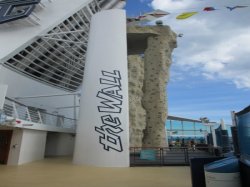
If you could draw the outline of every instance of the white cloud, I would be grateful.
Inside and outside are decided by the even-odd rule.
[[[152,3],[152,7],[156,9],[173,10],[187,9],[188,7],[192,5],[193,1],[191,0],[153,0]]]
[[[238,88],[250,88],[250,80],[249,76],[247,77],[243,75],[237,75],[235,79],[232,81],[235,83]]]
[[[190,70],[200,72],[199,75],[211,80],[219,79],[234,83],[239,88],[245,88],[250,89],[250,62],[249,58],[250,50],[250,26],[249,22],[250,16],[250,7],[248,8],[235,10],[231,12],[226,9],[224,5],[230,5],[236,1],[230,0],[222,0],[219,2],[216,0],[205,1],[189,0],[152,0],[152,6],[156,9],[160,8],[167,11],[170,9],[177,11],[169,16],[164,17],[164,23],[170,25],[173,30],[178,33],[184,33],[183,37],[178,39],[178,47],[174,52],[175,61],[174,62],[177,67],[174,71],[190,72]],[[202,12],[188,19],[180,21],[175,19],[176,15],[184,11],[185,7],[189,10],[196,7],[199,7],[199,12],[204,7],[209,5],[221,7],[220,10],[208,13]],[[237,5],[241,5],[246,1],[241,0],[237,1]],[[174,75],[185,75],[182,73],[175,72]]]
[[[229,38],[224,38],[219,42],[215,42],[211,43],[205,49],[204,44],[200,44],[204,49],[198,53],[198,54],[194,51],[199,50],[199,44],[192,50],[187,59],[181,57],[179,58],[183,61],[179,64],[181,65],[185,64],[187,66],[199,68],[202,73],[206,78],[211,79],[211,77],[215,77],[222,79],[228,80],[234,82],[238,88],[250,88],[250,62],[248,58],[248,54],[250,54],[250,28],[246,28],[241,32],[237,31],[233,37]],[[181,55],[189,55],[185,53]]]
[[[215,76],[209,73],[204,73],[206,72],[202,73],[202,74],[206,79],[211,80],[215,80],[217,78]]]
[[[205,64],[204,65],[204,70],[208,72],[213,72],[211,73],[215,72],[218,72],[223,70],[224,69],[224,65],[221,63],[214,61],[216,62],[209,62]]]

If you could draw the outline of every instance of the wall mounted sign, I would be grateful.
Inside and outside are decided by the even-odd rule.
[[[99,143],[102,144],[104,149],[108,151],[112,149],[116,151],[121,152],[123,151],[122,140],[119,134],[123,131],[120,118],[113,115],[113,113],[121,113],[122,111],[122,98],[123,100],[122,91],[121,78],[120,71],[115,70],[112,72],[102,71],[102,78],[100,78],[100,84],[104,85],[105,87],[98,92],[97,97],[102,100],[101,101],[99,106],[98,107],[98,111],[105,114],[101,116],[102,125],[100,126],[96,126],[95,129],[100,135],[99,139]]]
[[[0,2],[0,24],[6,23],[21,19],[28,17],[32,13],[36,6],[38,4],[42,1],[40,0],[5,0]]]

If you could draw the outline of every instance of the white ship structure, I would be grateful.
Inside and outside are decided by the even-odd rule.
[[[125,5],[125,1],[121,0],[14,0],[4,0],[0,2],[0,132],[0,136],[9,142],[9,150],[7,156],[0,156],[0,162],[9,165],[17,165],[41,159],[45,156],[54,156],[71,155],[73,151],[76,127],[76,121],[78,117],[80,93],[84,79],[85,64],[91,17],[102,10],[115,9],[122,9]],[[93,69],[93,74],[95,74],[95,69]]]

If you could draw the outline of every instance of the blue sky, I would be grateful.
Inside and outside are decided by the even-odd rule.
[[[178,38],[178,48],[174,50],[173,57],[173,63],[170,70],[170,81],[167,87],[169,114],[178,116],[198,119],[198,118],[206,116],[212,121],[219,121],[222,117],[227,123],[231,123],[230,110],[238,111],[244,108],[250,104],[250,28],[250,1],[242,0],[166,0],[127,0],[126,10],[129,17],[137,16],[141,13],[150,11],[154,9],[163,9],[171,14],[160,19],[166,25],[170,25],[174,32],[183,34],[183,37]],[[197,14],[185,20],[176,20],[176,15],[188,11],[199,11]],[[236,5],[249,5],[249,8],[236,9],[230,12],[225,6],[234,6]],[[202,8],[212,6],[218,10],[211,12],[202,12]]]

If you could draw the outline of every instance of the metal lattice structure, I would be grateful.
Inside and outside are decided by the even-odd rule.
[[[121,1],[97,0],[92,0],[81,9],[70,16],[45,34],[38,36],[34,42],[27,46],[4,63],[5,66],[17,72],[33,78],[40,81],[59,88],[70,91],[76,91],[81,84],[83,79],[85,61],[85,56],[87,48],[89,27],[91,16],[102,9],[113,8],[106,5],[111,3],[109,2],[117,3]]]

